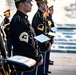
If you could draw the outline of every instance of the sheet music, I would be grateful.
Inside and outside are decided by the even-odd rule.
[[[50,29],[54,32],[56,32],[58,29],[55,27],[51,27]]]
[[[34,59],[22,56],[17,55],[12,57],[7,58],[7,60],[20,63],[27,65],[29,67],[30,67],[36,64],[36,61]]]
[[[53,32],[49,32],[48,35],[53,36],[57,36],[57,34]]]
[[[35,39],[42,43],[47,41],[51,39],[43,34],[41,34],[39,35],[34,37]]]

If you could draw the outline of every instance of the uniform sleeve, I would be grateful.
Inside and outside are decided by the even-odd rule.
[[[51,25],[48,27],[54,27],[55,25],[54,24],[54,20],[53,22],[52,17],[53,16],[49,15],[48,20],[50,21],[47,23]],[[51,36],[50,39],[49,43],[50,42],[52,45],[54,41],[54,36]],[[53,32],[51,29],[49,30],[52,32]]]
[[[37,17],[35,16],[32,21],[32,25],[36,33],[36,35],[44,34],[45,28],[45,26],[43,20],[39,17]]]
[[[48,18],[51,22],[51,27],[54,27],[54,25],[55,27],[54,22],[51,15],[50,14]]]

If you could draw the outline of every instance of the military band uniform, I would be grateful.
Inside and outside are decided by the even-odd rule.
[[[41,56],[37,43],[35,39],[34,40],[35,33],[31,25],[30,26],[30,22],[29,22],[27,14],[26,14],[19,10],[23,10],[21,8],[21,6],[18,11],[17,9],[17,11],[13,17],[10,24],[10,30],[11,36],[10,34],[12,44],[13,46],[13,55],[19,55],[28,57],[33,59],[37,61],[37,63],[40,62],[41,58]],[[21,2],[22,2],[20,5],[24,6],[22,5],[28,3],[31,8],[30,3],[31,5],[30,0],[15,0],[15,3],[18,2],[16,3]],[[32,71],[28,72],[24,72],[24,74],[22,75],[32,75]],[[19,72],[18,74],[20,75]]]
[[[32,58],[36,60],[38,62],[39,62],[41,58],[39,53],[38,48],[35,47],[37,47],[36,44],[36,43],[33,37],[35,36],[31,26],[30,25],[29,21],[28,20],[28,16],[19,11],[17,11],[17,12],[14,16],[12,20],[10,25],[11,37],[11,41],[13,45],[13,54],[16,55],[20,55]]]
[[[11,55],[12,46],[10,40],[10,18],[9,20],[10,16],[10,9],[9,9],[5,11],[4,10],[4,15],[5,17],[2,24],[4,27],[4,29],[6,36],[7,41],[6,41],[8,53],[9,58]]]
[[[46,34],[50,32],[50,28],[54,26],[53,22],[51,18],[51,15],[45,16],[44,17],[44,13],[46,13],[47,12],[48,14],[47,10],[48,8],[43,11],[45,12],[40,11],[43,9],[39,10],[38,8],[38,10],[34,16],[33,18],[32,25],[35,30],[36,34],[37,35],[44,34],[48,36],[48,35]],[[51,43],[52,45],[53,41],[52,37],[50,37],[50,40],[44,43],[43,44],[39,42],[40,43],[38,43],[43,56],[44,62],[43,60],[43,64],[38,67],[38,75],[44,75],[42,74],[48,75],[49,65],[49,61],[50,53],[51,47],[48,52],[47,49],[48,48],[50,43]],[[41,2],[45,2],[46,1],[46,6],[47,4],[47,0],[40,0],[36,0],[37,4],[37,5]],[[46,54],[45,52],[46,50]],[[39,7],[39,6],[38,5],[38,7]],[[44,7],[45,7],[45,6],[44,5]]]
[[[39,10],[38,10],[33,18],[32,25],[36,33],[36,35],[44,34],[45,36],[45,31],[47,34],[47,28],[46,26],[45,28],[46,24],[45,20],[43,16],[43,12]],[[42,43],[38,42],[38,44],[42,53],[43,57],[44,61],[43,59],[43,62],[43,64],[38,67],[38,75],[43,75],[44,74],[44,70],[45,64],[44,65],[45,61],[45,56],[45,52],[47,52],[47,48],[49,47],[49,42],[48,41],[44,43]]]
[[[41,56],[37,54],[39,53],[38,50],[36,52],[35,48],[36,50],[35,46],[35,44],[36,46],[35,41],[33,37],[35,36],[31,26],[28,20],[28,16],[19,11],[17,11],[12,20],[10,25],[11,37],[11,41],[13,45],[13,51],[14,55],[18,55],[16,54],[25,56],[35,59],[37,61],[39,60],[37,59]]]
[[[51,49],[47,52],[46,57],[46,69],[45,73],[51,72],[50,73],[52,72],[49,71],[49,67],[51,60],[50,55]],[[51,31],[51,27],[54,27],[54,23],[50,14],[49,17],[47,19],[48,31],[49,32],[54,32],[52,31]],[[50,41],[49,41],[51,44],[52,45],[54,41],[54,36],[50,36]]]
[[[53,32],[51,29],[51,27],[55,27],[54,22],[52,18],[52,14],[49,14],[49,16],[47,18],[48,32]],[[49,71],[49,66],[51,61],[50,54],[50,52],[51,50],[47,52],[46,57],[46,62],[47,60],[46,65],[46,73],[48,72],[52,73]],[[50,37],[50,40],[51,46],[54,42],[54,36],[48,36]],[[53,11],[53,6],[51,6],[50,9],[51,10]],[[50,58],[50,59],[49,60],[49,58]],[[52,64],[53,64],[53,63],[52,62]]]

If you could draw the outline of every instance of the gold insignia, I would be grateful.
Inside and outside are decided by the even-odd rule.
[[[47,42],[49,41],[45,42],[45,46],[47,46],[49,42]]]
[[[48,21],[48,22],[49,27],[52,23],[51,21]]]
[[[20,41],[28,42],[28,33],[24,32],[22,32],[19,37]]]
[[[38,30],[43,31],[44,29],[44,25],[43,24],[39,24],[37,27]]]
[[[27,16],[24,17],[27,18]]]

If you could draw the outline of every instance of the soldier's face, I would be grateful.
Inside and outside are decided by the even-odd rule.
[[[28,1],[25,1],[23,6],[25,11],[30,12],[32,8],[32,3]]]
[[[8,19],[10,17],[10,13],[8,13],[5,15]]]
[[[44,2],[42,2],[42,8],[43,10],[47,10],[47,4]]]

